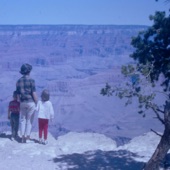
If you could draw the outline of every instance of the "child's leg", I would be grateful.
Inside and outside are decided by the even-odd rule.
[[[41,139],[42,138],[43,126],[43,119],[39,118],[38,118],[39,132],[39,138]]]
[[[11,129],[11,137],[14,137],[14,122],[12,114],[11,115],[10,119]]]
[[[18,114],[14,116],[14,137],[17,137],[18,136],[19,124],[19,114]]]
[[[44,140],[47,140],[48,130],[48,122],[49,120],[48,119],[44,119]]]

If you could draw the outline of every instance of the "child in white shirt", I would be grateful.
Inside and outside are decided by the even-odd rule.
[[[50,95],[48,90],[43,90],[41,96],[41,101],[38,101],[37,105],[38,117],[39,134],[39,143],[43,144],[47,144],[48,127],[49,120],[52,120],[54,117],[54,112],[52,104],[49,100],[50,99]],[[42,140],[42,134],[44,134],[44,140]]]

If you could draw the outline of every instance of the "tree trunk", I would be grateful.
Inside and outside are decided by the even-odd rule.
[[[159,170],[160,162],[163,160],[167,153],[170,148],[170,102],[166,102],[164,113],[165,129],[162,137],[161,138],[161,139],[155,151],[150,159],[146,164],[144,168],[144,170]]]

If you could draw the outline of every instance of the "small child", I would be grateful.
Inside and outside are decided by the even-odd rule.
[[[15,90],[13,93],[13,100],[9,102],[8,111],[8,119],[10,120],[11,128],[11,140],[17,139],[18,138],[19,122],[20,108],[20,104],[17,100],[17,93]]]
[[[43,90],[41,96],[41,101],[38,101],[37,106],[38,118],[39,134],[39,143],[41,144],[45,144],[45,146],[48,142],[47,143],[48,128],[49,118],[51,121],[54,117],[54,112],[52,104],[49,100],[50,99],[50,95],[48,90]],[[44,132],[44,140],[42,140],[42,135]]]

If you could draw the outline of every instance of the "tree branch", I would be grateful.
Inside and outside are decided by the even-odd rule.
[[[161,137],[163,136],[152,129],[150,130],[155,133],[157,135]]]
[[[155,106],[150,105],[150,108],[153,110],[157,117],[156,117],[160,122],[161,120],[161,123],[165,125],[165,122],[163,118],[162,119],[158,112],[160,110],[154,107]],[[165,113],[163,111],[160,112]]]
[[[162,111],[164,110],[156,109],[159,113],[160,112],[164,114],[166,112]]]

